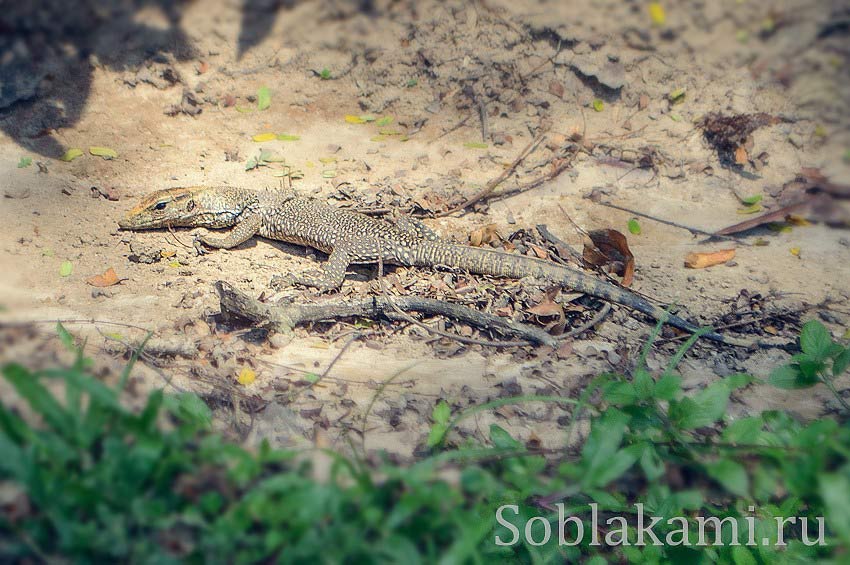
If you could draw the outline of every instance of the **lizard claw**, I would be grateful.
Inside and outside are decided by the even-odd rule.
[[[203,245],[205,238],[208,232],[205,228],[197,228],[189,232],[193,239],[192,244],[196,253],[196,255],[201,256],[206,254],[207,252]]]

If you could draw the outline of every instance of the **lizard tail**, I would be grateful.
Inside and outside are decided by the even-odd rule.
[[[444,242],[425,242],[422,247],[422,259],[415,264],[422,265],[444,265],[461,269],[478,274],[507,277],[518,279],[528,277],[547,280],[592,296],[622,305],[650,316],[658,321],[663,321],[672,326],[691,333],[698,332],[699,328],[679,317],[670,314],[660,307],[651,303],[625,288],[617,286],[581,271],[536,258],[509,254],[497,251],[461,245],[448,245]],[[757,343],[722,335],[714,331],[703,334],[706,339],[734,346],[747,347],[757,346]]]

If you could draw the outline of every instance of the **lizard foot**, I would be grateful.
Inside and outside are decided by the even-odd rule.
[[[191,231],[192,238],[193,236],[192,245],[197,256],[205,255],[207,251],[204,247],[204,239],[208,231],[202,228]]]

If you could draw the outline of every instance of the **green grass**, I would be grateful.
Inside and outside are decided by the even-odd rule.
[[[210,432],[211,412],[197,396],[152,393],[142,411],[129,411],[118,400],[130,366],[114,389],[94,378],[72,336],[59,326],[60,337],[78,356],[72,367],[33,372],[18,363],[4,366],[1,373],[34,413],[25,419],[4,400],[0,413],[0,561],[65,559],[74,562],[326,562],[487,563],[499,560],[522,563],[617,562],[793,563],[846,557],[850,539],[850,437],[846,413],[802,424],[791,413],[772,411],[732,420],[725,414],[730,394],[753,383],[754,377],[735,374],[687,396],[674,369],[687,343],[662,374],[653,375],[641,364],[631,376],[609,374],[596,377],[577,400],[540,396],[504,399],[453,414],[447,403],[437,403],[428,443],[433,453],[411,465],[375,464],[333,453],[329,480],[316,482],[306,453],[261,448],[253,453]],[[590,546],[591,502],[603,521],[617,514],[631,519],[639,502],[650,515],[686,519],[694,544],[698,518],[728,518],[737,522],[744,542],[753,523],[756,539],[776,538],[775,517],[806,517],[814,540],[818,515],[826,518],[825,546],[805,546],[796,527],[787,529],[784,547]],[[563,450],[534,451],[494,424],[485,443],[458,439],[454,426],[472,413],[514,402],[555,402],[572,404],[574,417],[589,416],[591,425],[586,440],[577,448],[566,448],[577,433],[572,424],[564,428]],[[809,322],[801,335],[802,353],[786,368],[779,368],[769,380],[787,388],[823,383],[835,391],[834,378],[847,368],[848,349],[835,342],[818,322]],[[544,516],[556,532],[558,503],[583,522],[585,542],[575,547],[558,546],[556,534],[548,545],[497,546],[494,539],[511,540],[510,528],[494,520],[497,507],[515,504],[517,511],[502,515],[523,533],[527,517]],[[449,481],[440,470],[459,465],[459,479]],[[543,519],[530,527],[533,539],[542,539]],[[675,528],[661,524],[653,530],[662,540]],[[637,535],[632,522],[626,532],[633,544]],[[615,528],[603,524],[602,539]],[[59,379],[64,387],[44,386]]]

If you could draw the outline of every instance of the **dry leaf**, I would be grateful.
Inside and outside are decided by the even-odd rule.
[[[614,272],[622,277],[621,285],[629,287],[633,279],[635,266],[634,257],[629,248],[626,237],[619,231],[611,229],[589,231],[589,236],[592,241],[592,245],[586,243],[583,250],[583,259],[587,264],[598,267],[611,266]]]
[[[549,84],[548,89],[549,93],[559,98],[563,98],[564,94],[564,87],[562,83],[556,80],[552,80]]]
[[[112,286],[121,282],[114,269],[110,267],[103,274],[99,274],[87,279],[86,282],[91,285],[97,287],[107,287]]]
[[[548,251],[534,244],[530,244],[529,247],[534,253],[537,258],[544,259],[548,259]]]
[[[549,299],[548,299],[532,307],[527,309],[527,312],[538,316],[545,317],[557,316],[562,317],[564,316],[563,306]]]
[[[244,386],[248,386],[254,382],[256,378],[256,373],[249,367],[244,367],[239,374],[237,379],[238,383]]]
[[[689,253],[686,257],[684,263],[687,268],[699,269],[713,266],[725,263],[729,261],[735,257],[736,250],[733,248],[711,252],[699,252]]]
[[[471,232],[469,236],[470,246],[479,247],[483,245],[488,244],[493,241],[500,239],[497,230],[497,224],[488,224]]]
[[[744,165],[748,163],[749,159],[747,149],[743,146],[738,146],[735,150],[734,154],[735,158],[735,163],[740,165]]]

